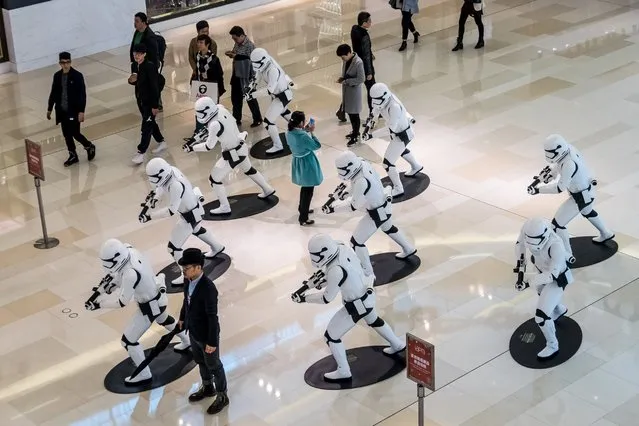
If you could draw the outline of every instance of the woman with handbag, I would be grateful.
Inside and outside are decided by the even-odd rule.
[[[213,100],[218,103],[221,96],[225,93],[224,82],[224,75],[220,60],[217,56],[211,49],[213,42],[211,38],[205,34],[197,35],[197,52],[196,61],[197,73],[193,81],[211,83],[217,83],[217,99]],[[196,139],[195,135],[207,126],[196,121],[195,126],[195,130],[191,138],[185,138],[184,141],[192,143]]]
[[[459,22],[457,42],[452,51],[454,52],[463,49],[463,38],[465,30],[465,24],[468,17],[473,15],[473,17],[478,29],[479,35],[477,44],[475,45],[475,49],[479,49],[484,47],[484,28],[482,20],[483,10],[483,0],[464,0],[460,13]]]
[[[414,43],[418,43],[420,34],[416,29],[412,21],[412,15],[419,13],[418,0],[390,0],[389,3],[394,9],[401,9],[402,19],[401,23],[402,27],[402,43],[399,49],[400,52],[406,50],[407,46],[407,39],[409,30],[413,35]]]
[[[313,134],[315,124],[313,118],[307,124],[304,112],[300,111],[294,111],[291,116],[286,135],[287,143],[293,155],[292,166],[292,182],[300,187],[299,216],[298,221],[301,226],[306,226],[314,224],[314,220],[309,220],[309,214],[313,212],[310,208],[310,206],[315,186],[319,186],[323,180],[323,176],[319,162],[314,152],[321,147],[319,140]]]

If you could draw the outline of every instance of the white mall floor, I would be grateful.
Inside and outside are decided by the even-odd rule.
[[[638,146],[639,89],[639,0],[494,0],[487,5],[485,50],[473,50],[477,35],[472,19],[467,23],[466,50],[452,54],[460,0],[423,3],[415,22],[423,38],[400,54],[400,17],[383,2],[283,1],[210,21],[220,53],[232,47],[227,32],[235,23],[244,26],[256,43],[275,55],[296,83],[294,107],[316,118],[326,182],[317,190],[314,205],[319,207],[338,182],[332,161],[344,149],[348,126],[337,124],[334,112],[340,102],[340,88],[334,83],[341,66],[334,50],[348,35],[357,13],[365,8],[373,14],[372,37],[378,81],[387,82],[417,120],[416,138],[409,147],[424,164],[433,184],[420,197],[394,206],[396,223],[416,243],[423,264],[412,277],[378,289],[379,311],[399,334],[410,332],[435,344],[437,390],[424,399],[428,426],[637,426],[639,413],[639,227],[636,215],[639,200]],[[217,284],[221,295],[222,353],[230,384],[230,406],[216,417],[205,415],[206,404],[189,404],[187,397],[200,381],[196,370],[163,388],[131,396],[108,393],[101,384],[107,371],[127,357],[118,340],[133,309],[87,312],[82,305],[102,274],[96,251],[105,239],[115,236],[140,248],[158,269],[172,262],[165,248],[173,219],[138,224],[139,204],[149,190],[142,168],[130,163],[139,135],[139,119],[127,78],[128,47],[78,59],[74,64],[86,77],[90,89],[85,132],[98,145],[96,161],[64,169],[66,154],[59,129],[45,119],[46,98],[55,66],[21,75],[0,75],[0,133],[0,342],[0,422],[1,426],[66,425],[273,425],[417,425],[416,386],[402,374],[374,386],[354,390],[322,391],[307,386],[302,376],[310,364],[329,354],[323,340],[324,328],[340,302],[325,306],[292,304],[290,294],[312,272],[305,248],[310,235],[324,231],[347,242],[357,221],[356,215],[316,216],[316,226],[301,228],[297,223],[297,189],[290,181],[290,158],[253,162],[278,190],[282,202],[264,214],[241,220],[206,224],[225,245],[234,263]],[[548,134],[559,132],[580,149],[599,181],[596,209],[617,235],[619,253],[603,263],[574,271],[576,281],[564,293],[570,316],[580,323],[585,338],[578,354],[560,367],[534,371],[515,364],[507,349],[513,330],[535,313],[536,293],[514,291],[513,244],[524,219],[537,215],[551,217],[564,195],[530,197],[524,188],[544,165],[542,142]],[[213,197],[206,179],[219,151],[200,155],[182,153],[180,146],[193,127],[193,115],[187,92],[189,72],[186,50],[194,25],[164,33],[169,42],[164,109],[160,122],[171,148],[162,155]],[[42,188],[50,234],[62,240],[54,250],[37,251],[31,243],[41,235],[35,192],[24,163],[23,138],[44,141],[47,180]],[[343,339],[348,347],[382,343],[373,331],[361,324]],[[385,141],[375,140],[354,150],[380,167]],[[245,176],[233,174],[229,190],[235,194],[254,190]],[[396,249],[382,233],[368,243],[372,253]],[[594,235],[594,229],[579,217],[568,228],[575,235]],[[149,347],[163,331],[156,326],[142,340]],[[180,295],[170,296],[170,311],[178,311]],[[252,143],[266,134],[260,128],[249,132]],[[61,312],[67,308],[79,314],[74,320]],[[229,60],[223,60],[228,77]]]

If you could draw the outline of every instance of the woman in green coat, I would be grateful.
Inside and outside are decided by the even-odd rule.
[[[306,123],[306,119],[305,114],[301,111],[294,111],[291,116],[286,135],[287,143],[293,155],[292,166],[292,179],[293,183],[300,186],[299,217],[299,222],[302,226],[314,224],[314,220],[309,220],[308,214],[313,212],[310,208],[314,187],[320,185],[323,180],[320,164],[314,152],[321,147],[319,141],[313,134],[315,127],[314,122]]]

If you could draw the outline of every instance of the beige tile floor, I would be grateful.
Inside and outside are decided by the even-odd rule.
[[[639,200],[638,150],[639,82],[639,34],[637,2],[625,0],[496,0],[487,4],[486,46],[482,52],[472,49],[477,34],[473,22],[468,21],[467,50],[451,55],[460,0],[425,2],[415,22],[422,35],[420,43],[399,54],[399,17],[382,2],[282,1],[209,22],[221,53],[232,46],[227,31],[234,23],[244,26],[256,43],[275,55],[296,82],[294,106],[315,117],[323,147],[319,154],[327,179],[315,195],[318,206],[337,182],[332,163],[343,147],[348,126],[338,126],[333,115],[340,100],[339,87],[333,83],[341,67],[334,48],[346,40],[357,13],[365,8],[373,14],[372,34],[378,81],[387,82],[416,118],[416,140],[410,145],[432,179],[432,186],[420,197],[395,207],[397,223],[417,243],[423,266],[410,278],[378,290],[379,309],[399,333],[412,332],[437,346],[437,390],[425,399],[428,426],[637,426],[639,399],[639,228],[636,216]],[[128,55],[125,47],[74,61],[88,81],[89,103],[85,133],[98,144],[97,160],[66,169],[61,166],[66,155],[59,130],[45,118],[45,103],[54,67],[19,75],[0,75],[0,342],[0,425],[57,425],[416,425],[417,417],[415,386],[402,375],[368,388],[336,392],[322,392],[305,385],[302,374],[311,363],[328,353],[321,335],[336,306],[293,306],[288,296],[311,271],[304,247],[311,234],[324,231],[347,241],[357,219],[349,216],[316,216],[317,226],[303,229],[296,225],[297,190],[289,180],[290,159],[253,162],[275,185],[282,200],[277,207],[261,215],[238,221],[208,224],[233,257],[232,268],[217,282],[221,293],[222,351],[230,382],[231,407],[215,418],[203,414],[204,404],[189,405],[186,397],[199,381],[195,371],[159,390],[128,396],[109,394],[101,384],[106,371],[126,357],[118,340],[132,310],[85,312],[82,304],[101,273],[96,251],[105,238],[118,237],[139,247],[159,269],[171,262],[165,247],[173,220],[138,224],[138,205],[149,189],[141,169],[129,164],[139,136],[138,114],[126,79]],[[513,330],[532,315],[537,297],[531,292],[518,293],[513,290],[512,244],[525,217],[553,214],[563,196],[529,197],[524,188],[543,164],[542,141],[551,132],[560,132],[581,149],[600,182],[597,210],[617,233],[621,252],[604,263],[575,271],[576,283],[566,291],[566,304],[585,332],[579,354],[558,368],[544,371],[523,369],[512,360],[506,349]],[[194,29],[189,26],[164,33],[168,41],[164,111],[159,120],[171,147],[165,156],[212,196],[207,183],[208,172],[218,153],[187,155],[180,150],[181,139],[191,131],[193,120],[187,89],[189,72],[185,49]],[[43,141],[47,178],[43,189],[49,232],[62,241],[54,251],[36,251],[31,244],[41,233],[33,181],[25,172],[23,138]],[[377,335],[360,325],[344,338],[348,346],[379,343]],[[375,140],[355,151],[380,167],[386,142]],[[246,178],[233,174],[228,188],[234,193],[252,190]],[[372,253],[394,248],[384,236],[374,235],[369,244]],[[569,227],[576,236],[593,234],[589,223],[577,218]],[[153,345],[162,331],[155,327],[142,341]],[[252,142],[266,135],[262,129],[250,132]],[[62,313],[66,307],[80,314],[75,320]],[[171,310],[175,312],[181,298],[171,295]]]

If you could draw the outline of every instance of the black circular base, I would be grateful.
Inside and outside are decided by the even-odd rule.
[[[591,236],[582,236],[570,238],[570,242],[573,254],[576,260],[575,263],[569,265],[571,269],[580,268],[593,265],[604,261],[613,256],[618,250],[618,245],[616,241],[610,240],[602,244],[593,243]]]
[[[544,369],[554,367],[565,362],[576,354],[582,342],[582,331],[578,323],[569,317],[563,316],[555,322],[557,338],[559,342],[559,350],[552,358],[545,360],[541,360],[537,358],[537,354],[545,347],[546,341],[539,327],[533,318],[525,322],[518,327],[511,338],[509,347],[511,356],[516,362],[525,367],[533,369]]]
[[[393,197],[392,203],[398,203],[409,200],[416,197],[425,191],[430,184],[430,178],[424,173],[420,172],[411,177],[405,176],[405,171],[400,174],[400,179],[404,187],[404,194],[397,197]],[[392,182],[388,176],[382,179],[382,184],[385,186],[392,186]]]
[[[416,271],[421,264],[421,260],[416,254],[404,259],[397,259],[395,256],[398,252],[388,252],[384,253],[380,253],[370,256],[371,262],[376,279],[373,287],[378,287],[384,285],[400,280],[410,275]]]
[[[48,249],[56,247],[59,245],[59,241],[57,238],[49,237],[45,240],[46,239],[39,239],[34,243],[34,247],[38,249]]]
[[[276,206],[279,202],[279,198],[274,194],[264,199],[257,198],[258,193],[252,193],[248,194],[241,194],[227,197],[231,208],[231,213],[222,215],[211,215],[209,211],[220,206],[219,201],[215,201],[209,202],[204,205],[205,213],[202,219],[209,221],[220,221],[238,219],[247,217],[262,213]]]
[[[273,145],[271,138],[269,137],[263,139],[254,143],[250,150],[250,155],[254,158],[262,160],[266,160],[279,158],[291,155],[291,151],[288,145],[286,140],[285,133],[280,133],[279,136],[282,143],[284,149],[274,154],[270,154],[266,153],[266,150],[270,149]]]
[[[182,377],[191,371],[196,365],[192,358],[192,354],[190,350],[182,354],[178,353],[173,350],[175,344],[171,344],[167,349],[162,352],[149,364],[152,374],[152,380],[143,384],[132,386],[125,384],[124,379],[132,374],[135,370],[135,366],[129,357],[117,365],[107,374],[104,380],[104,386],[109,391],[118,394],[131,394],[146,391],[164,386]],[[151,349],[144,351],[147,357]]]
[[[231,262],[231,258],[224,253],[222,253],[211,259],[205,259],[204,269],[204,274],[213,281],[214,281],[221,276],[230,268]],[[172,263],[161,270],[160,273],[164,273],[166,277],[165,281],[166,285],[167,293],[172,294],[184,292],[184,285],[176,285],[172,284],[172,281],[181,275],[181,268],[176,263]]]
[[[329,390],[351,389],[368,386],[381,382],[402,372],[405,367],[405,351],[390,356],[383,353],[384,346],[369,346],[346,350],[352,376],[350,380],[338,382],[327,382],[324,378],[324,374],[333,371],[338,367],[332,356],[328,356],[318,361],[308,368],[304,375],[304,379],[308,385],[318,389]]]

